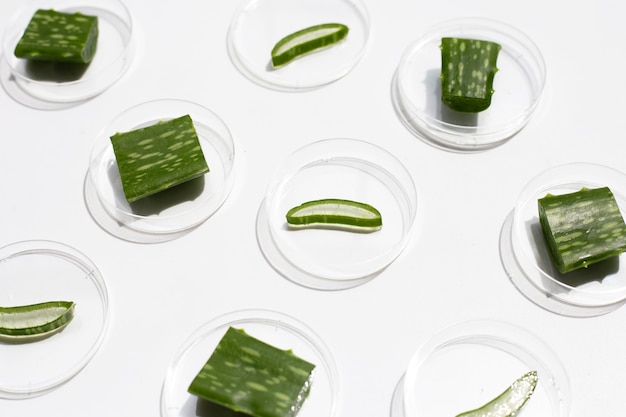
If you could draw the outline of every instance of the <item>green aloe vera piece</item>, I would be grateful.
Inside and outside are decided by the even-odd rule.
[[[50,301],[36,304],[7,307],[0,307],[0,338],[25,339],[40,337],[56,332],[67,326],[74,316],[75,303],[70,301]]]
[[[486,404],[476,409],[459,414],[455,417],[514,417],[526,403],[534,392],[538,379],[537,371],[530,371],[519,378],[501,394]]]
[[[31,60],[81,63],[85,64],[91,62],[96,52],[99,31],[97,16],[86,15],[79,13],[65,13],[52,10],[39,9],[34,14],[16,46],[14,53],[16,57]]]
[[[189,393],[231,409],[255,417],[293,417],[298,413],[308,394],[312,381],[314,365],[294,355],[292,351],[278,349],[247,334],[244,330],[229,327],[213,353],[188,388]]]
[[[470,113],[476,113],[486,110],[490,105],[493,92],[493,83],[497,68],[497,59],[501,46],[494,42],[483,40],[447,37],[441,40],[441,49],[442,67],[441,72],[442,100],[445,105],[456,111]]]
[[[380,230],[382,227],[382,220],[381,213],[374,207],[365,203],[350,200],[330,198],[331,199],[312,200],[292,208],[287,212],[286,217],[288,225],[292,228],[318,227],[359,231],[366,232]]]
[[[133,202],[197,177],[209,171],[194,125],[190,116],[186,115],[166,121],[161,121],[153,125],[128,132],[118,133],[110,137],[119,170],[124,192],[127,200]]]
[[[286,36],[277,42],[271,52],[272,64],[275,68],[286,64],[300,56],[311,52],[317,50],[331,46],[342,40],[347,36],[349,29],[346,25],[339,23],[326,23],[309,27],[298,31]]]
[[[563,273],[587,266],[605,259],[619,255],[626,250],[626,225],[613,194],[608,187],[592,189],[584,187],[576,192],[559,195],[548,194],[544,197],[538,200],[538,207],[540,223],[552,257],[559,271]]]

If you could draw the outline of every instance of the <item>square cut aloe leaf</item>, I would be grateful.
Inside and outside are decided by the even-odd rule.
[[[618,255],[626,251],[626,227],[618,205],[611,190],[607,187],[591,189],[584,187],[576,192],[559,195],[548,194],[544,197],[538,200],[538,208],[541,227],[553,259],[560,273],[566,273]]]
[[[441,55],[442,65],[441,72],[442,100],[445,105],[454,111],[469,113],[476,113],[486,110],[491,104],[494,78],[497,71],[497,58],[502,46],[494,42],[484,40],[448,37],[441,39]]]
[[[290,350],[281,350],[249,335],[244,330],[229,327],[213,353],[189,386],[188,391],[192,394],[235,411],[244,413],[254,417],[293,417],[298,413],[309,392],[315,365],[298,357]]]
[[[76,13],[68,13],[40,9],[35,12],[23,34],[16,46],[14,53],[16,57],[30,60],[45,61],[67,62],[87,64],[92,60],[96,52],[99,32],[98,25],[98,17]]]
[[[128,202],[133,202],[198,177],[209,171],[192,119],[188,114],[174,119],[164,121],[142,128],[127,132],[117,133],[110,138],[112,143],[125,195]]]

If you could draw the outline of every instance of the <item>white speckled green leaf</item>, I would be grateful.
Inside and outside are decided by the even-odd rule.
[[[111,138],[125,196],[129,202],[133,202],[176,185],[200,176],[209,170],[190,115],[180,117],[166,121],[162,121],[150,126],[127,132],[114,134]]]
[[[608,187],[592,189],[583,188],[577,192],[559,195],[553,195],[549,194],[538,200],[538,207],[540,223],[554,262],[561,273],[565,273],[600,261],[620,254],[626,250],[626,226],[614,196]]]
[[[496,65],[498,56],[501,46],[494,42],[474,39],[454,38],[442,38],[441,47],[442,66],[441,71],[442,100],[444,104],[455,111],[473,113],[484,111],[490,106],[493,92],[493,83],[495,75],[498,70]]]
[[[95,55],[99,31],[97,16],[86,15],[79,13],[65,13],[52,10],[41,10],[36,11],[16,46],[14,53],[16,57],[32,60],[85,63],[89,63]]]
[[[209,359],[194,379],[188,389],[190,393],[238,412],[242,412],[254,417],[293,417],[298,413],[308,394],[312,380],[314,365],[294,355],[292,351],[279,349],[249,335],[243,330],[230,327],[221,340]]]

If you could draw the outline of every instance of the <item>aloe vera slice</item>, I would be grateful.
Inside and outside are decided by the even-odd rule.
[[[210,357],[189,386],[189,393],[236,411],[255,417],[292,417],[297,414],[308,395],[312,382],[314,365],[298,357],[290,350],[281,350],[249,335],[244,330],[229,327]]]
[[[486,404],[476,409],[459,414],[455,417],[514,417],[526,403],[533,393],[536,387],[538,380],[538,376],[536,371],[530,371],[519,378],[509,387],[498,396]]]
[[[456,111],[470,113],[477,113],[485,110],[490,106],[493,92],[493,83],[497,68],[497,59],[501,46],[494,42],[483,40],[448,37],[441,39],[441,51],[442,65],[441,72],[442,100],[445,105]]]
[[[33,336],[43,336],[58,331],[67,326],[74,316],[75,303],[70,301],[51,301],[42,303],[9,307],[0,307],[0,337],[7,338],[27,338]]]
[[[155,124],[128,132],[117,133],[110,138],[112,143],[120,175],[124,193],[128,202],[133,202],[197,177],[209,171],[193,122],[189,114],[166,121],[161,121]]]
[[[289,210],[286,215],[286,219],[289,226],[293,228],[316,227],[323,227],[344,229],[362,231],[374,231],[379,230],[382,226],[382,217],[379,211],[371,205],[365,203],[341,199],[320,199],[306,202]]]
[[[275,68],[286,64],[300,56],[311,52],[317,50],[331,46],[342,40],[347,36],[349,29],[346,25],[338,23],[326,23],[306,28],[293,33],[279,40],[271,51],[272,63]]]
[[[587,266],[605,259],[616,256],[626,251],[626,225],[614,196],[610,189],[606,187],[591,189],[583,187],[580,191],[561,195],[553,195],[549,194],[538,200],[538,207],[540,223],[552,257],[559,271],[563,273]]]
[[[39,9],[34,14],[16,46],[14,53],[16,57],[31,60],[81,63],[85,64],[91,62],[96,52],[99,31],[97,16],[86,15],[79,13],[68,13]]]

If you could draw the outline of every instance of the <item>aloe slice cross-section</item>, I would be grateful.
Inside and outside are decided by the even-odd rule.
[[[503,392],[492,400],[479,408],[459,414],[455,417],[514,417],[527,402],[535,390],[538,380],[538,376],[536,371],[530,371],[519,378]]]
[[[53,332],[58,331],[64,327],[73,319],[74,315],[75,303],[70,301],[51,301],[41,303],[8,307],[0,307],[0,338],[25,338],[39,336],[44,336]]]
[[[272,64],[275,68],[286,64],[300,56],[311,52],[317,50],[331,46],[342,40],[348,35],[349,29],[346,25],[339,23],[326,23],[309,27],[298,31],[286,36],[277,42],[271,52]]]
[[[286,219],[289,226],[293,228],[316,227],[333,228],[360,231],[374,231],[379,230],[382,226],[382,217],[380,212],[376,208],[369,204],[350,200],[330,198],[328,199],[313,200],[304,203],[289,210],[286,215]]]
[[[117,133],[110,137],[119,171],[124,193],[128,201],[132,202],[200,176],[209,171],[192,119],[189,115],[179,117],[127,132]]]
[[[98,17],[79,13],[66,13],[53,10],[46,10],[40,9],[35,12],[17,44],[14,52],[16,57],[32,60],[81,63],[86,64],[92,60],[96,52],[99,32],[98,25]]]
[[[565,273],[618,255],[626,251],[626,225],[614,196],[610,189],[606,187],[592,189],[584,188],[576,192],[558,195],[549,194],[538,200],[538,208],[541,227],[553,259],[559,271]]]
[[[486,110],[491,104],[494,78],[497,71],[497,58],[502,46],[495,42],[484,40],[450,37],[446,37],[441,39],[441,74],[442,100],[445,105],[456,111],[470,113],[476,113]]]
[[[190,384],[188,391],[192,394],[235,411],[244,413],[254,417],[292,417],[297,414],[308,395],[312,382],[313,372],[315,365],[298,357],[290,350],[282,350],[249,335],[243,329],[229,328],[208,360]]]

